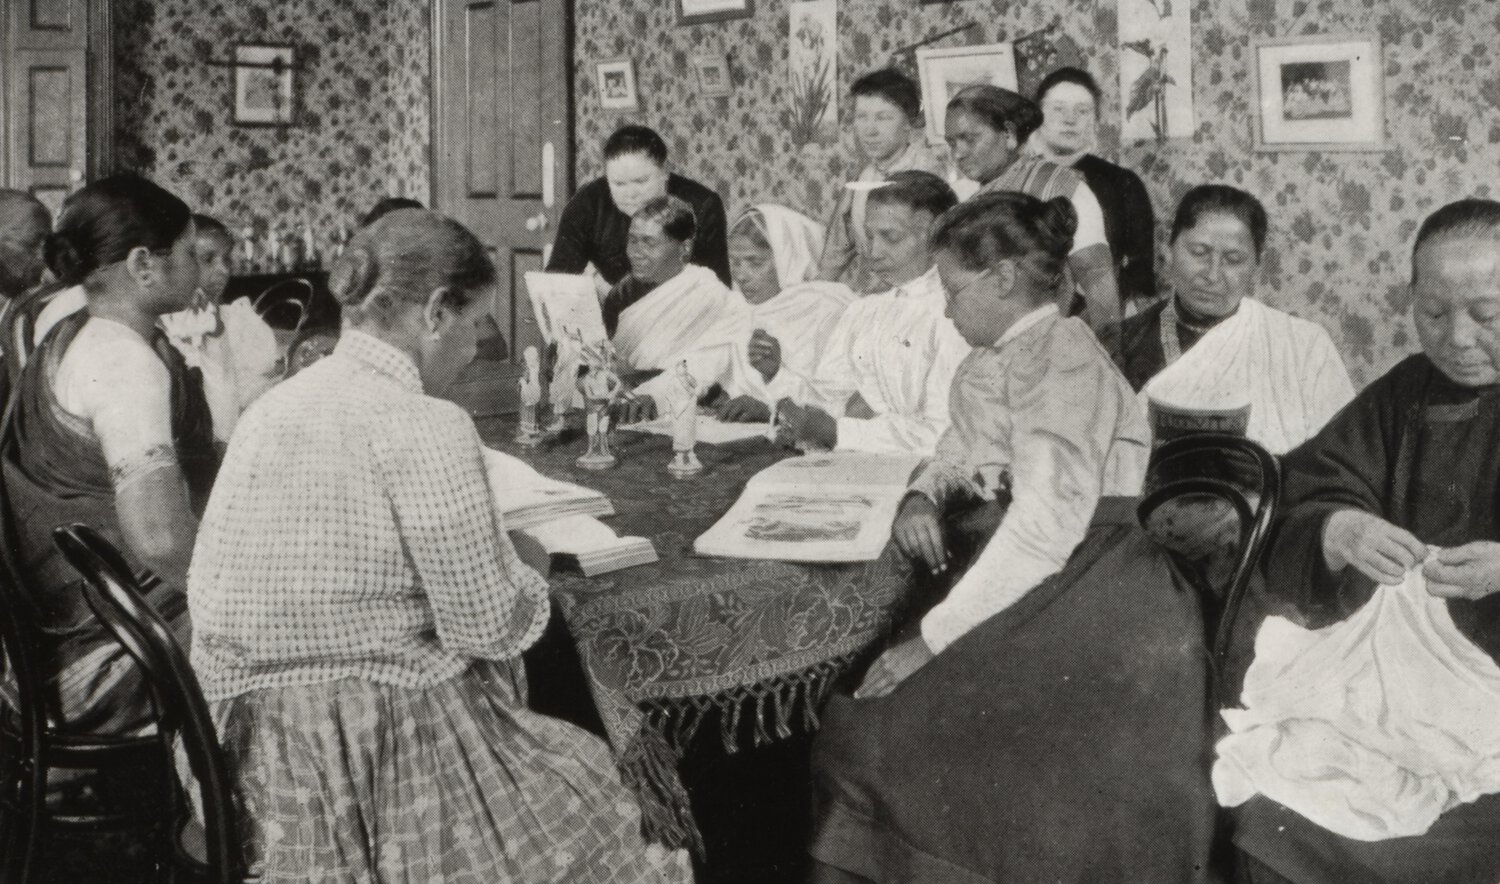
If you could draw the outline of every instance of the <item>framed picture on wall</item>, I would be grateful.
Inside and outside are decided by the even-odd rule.
[[[729,75],[727,57],[722,54],[700,54],[693,57],[692,63],[699,85],[700,93],[707,97],[720,97],[732,95],[732,86]]]
[[[689,25],[751,17],[753,13],[753,0],[677,0],[680,25]]]
[[[936,144],[944,142],[944,118],[949,100],[966,86],[985,83],[1013,90],[1017,89],[1017,71],[1013,43],[1005,43],[947,48],[919,48],[916,53],[926,124],[926,132],[929,142]]]
[[[294,121],[296,100],[294,73],[296,66],[296,50],[293,46],[270,44],[241,44],[234,47],[233,86],[233,123],[244,126],[290,126]]]
[[[606,110],[621,111],[633,111],[639,109],[639,102],[636,78],[632,61],[627,58],[602,61],[597,64],[597,73],[601,107]]]
[[[1256,151],[1317,150],[1382,150],[1386,148],[1382,48],[1377,34],[1345,36],[1320,35],[1253,41],[1258,114],[1254,135]]]

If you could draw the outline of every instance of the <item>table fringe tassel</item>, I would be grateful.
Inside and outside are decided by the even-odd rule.
[[[772,743],[772,730],[779,739],[791,737],[795,713],[800,705],[802,725],[810,731],[818,726],[818,710],[854,657],[848,655],[821,662],[800,671],[780,675],[754,685],[737,687],[711,695],[653,700],[642,704],[646,721],[622,754],[619,764],[625,785],[640,797],[644,833],[647,839],[674,848],[688,848],[701,856],[704,848],[676,764],[710,712],[719,712],[721,738],[726,753],[735,754],[741,747],[739,731],[748,702],[754,700],[753,746]]]

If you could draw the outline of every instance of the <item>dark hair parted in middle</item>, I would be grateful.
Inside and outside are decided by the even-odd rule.
[[[965,87],[950,100],[946,108],[948,115],[958,111],[967,113],[997,132],[1009,132],[1019,146],[1040,126],[1043,118],[1041,111],[1035,102],[1013,91],[988,84],[976,84]]]
[[[1011,259],[1049,295],[1067,282],[1066,270],[1078,222],[1077,214],[1070,200],[1061,196],[1045,202],[1027,194],[1002,191],[977,195],[940,217],[931,236],[932,251],[948,252],[966,269],[976,271],[989,269],[1003,259]]]
[[[446,287],[451,308],[462,309],[497,280],[496,271],[480,241],[463,225],[434,211],[400,208],[358,232],[330,271],[329,288],[347,314],[361,321],[375,311],[381,320],[396,302],[426,304],[434,291]]]
[[[887,68],[867,73],[854,81],[850,87],[851,97],[879,97],[903,112],[911,124],[915,125],[921,120],[922,112],[920,92],[917,84],[898,70]]]
[[[1218,214],[1234,217],[1243,223],[1251,235],[1257,260],[1261,257],[1268,230],[1267,214],[1259,199],[1244,191],[1227,185],[1207,184],[1193,187],[1180,199],[1168,242],[1174,244],[1182,233],[1195,227],[1204,216]]]
[[[642,154],[660,166],[665,165],[668,154],[667,146],[659,134],[649,127],[638,125],[625,125],[614,131],[605,142],[603,154],[606,162],[620,156],[631,154]]]
[[[44,259],[56,278],[65,285],[85,283],[96,270],[124,260],[136,247],[155,252],[169,251],[190,226],[192,218],[189,208],[182,200],[149,180],[135,175],[114,175],[88,184],[65,199],[54,230],[44,243]]]
[[[903,205],[915,211],[924,211],[936,218],[958,204],[958,197],[950,186],[938,176],[919,170],[902,170],[889,175],[886,182],[868,193],[868,205],[894,204]]]
[[[679,243],[691,241],[696,234],[696,218],[693,208],[685,201],[669,194],[651,198],[631,217],[659,223],[666,235]]]
[[[1035,99],[1038,104],[1042,103],[1051,89],[1066,82],[1082,87],[1093,97],[1096,116],[1100,111],[1102,100],[1102,90],[1092,75],[1083,69],[1075,67],[1061,67],[1046,75],[1040,82],[1035,91]]]

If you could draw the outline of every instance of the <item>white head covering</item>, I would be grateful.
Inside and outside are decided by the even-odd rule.
[[[758,204],[748,211],[758,213],[764,222],[764,230],[772,252],[780,286],[785,288],[804,282],[816,274],[817,264],[823,250],[825,229],[822,224],[797,211],[778,204]],[[739,226],[745,215],[734,226]]]

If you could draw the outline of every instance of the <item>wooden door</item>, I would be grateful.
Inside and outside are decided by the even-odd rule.
[[[100,174],[108,167],[110,116],[109,4],[103,0],[5,0],[3,57],[6,151],[4,178],[8,186],[32,191],[56,213],[65,195],[89,176]]]
[[[542,269],[556,220],[571,189],[570,39],[570,0],[438,0],[434,57],[435,167],[434,191],[437,208],[466,224],[489,248],[500,275],[492,313],[509,352],[503,360],[482,358],[497,351],[481,343],[481,357],[462,378],[453,397],[476,415],[513,411],[518,403],[517,381],[523,368],[522,352],[526,346],[542,346],[524,289],[524,272]]]

